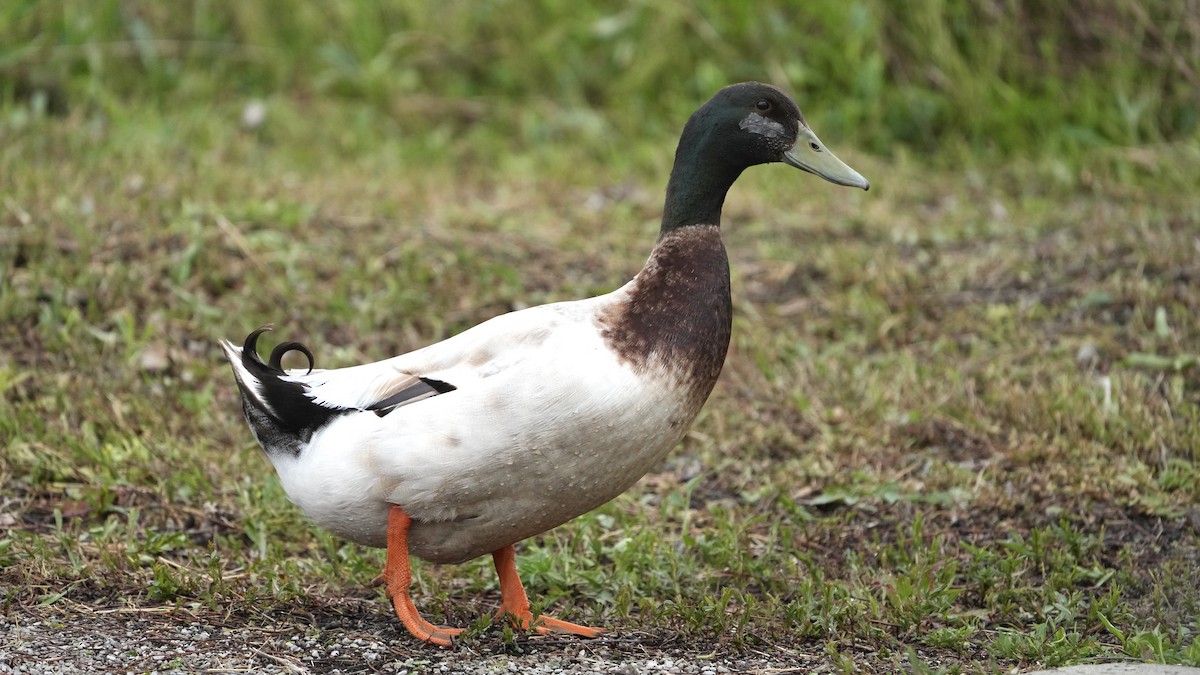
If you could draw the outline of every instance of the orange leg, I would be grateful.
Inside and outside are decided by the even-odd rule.
[[[415,637],[423,641],[447,647],[452,646],[454,637],[463,632],[464,629],[435,626],[421,617],[417,610],[409,593],[411,581],[407,536],[412,520],[401,507],[393,505],[389,512],[387,538],[387,553],[385,570],[377,581],[386,584],[386,592],[392,600],[397,616],[408,631]]]
[[[493,552],[493,559],[499,578],[502,600],[501,605],[497,613],[498,618],[508,616],[513,625],[522,630],[532,629],[541,635],[553,632],[567,633],[589,638],[594,638],[605,632],[604,629],[579,625],[541,615],[535,618],[530,611],[530,604],[516,568],[514,547],[509,545]]]

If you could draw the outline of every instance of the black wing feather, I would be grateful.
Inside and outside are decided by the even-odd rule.
[[[419,378],[419,382],[379,401],[365,408],[374,412],[377,416],[382,417],[399,407],[403,405],[455,390],[454,386],[448,383],[430,378]]]

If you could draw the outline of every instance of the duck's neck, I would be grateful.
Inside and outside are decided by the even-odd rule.
[[[660,237],[680,228],[695,225],[720,225],[722,206],[727,193],[743,169],[726,163],[707,147],[706,139],[696,138],[686,129],[676,153],[675,161],[667,188],[660,233]]]
[[[622,299],[607,310],[601,318],[602,334],[619,359],[642,373],[655,373],[668,377],[672,387],[683,393],[696,412],[712,389],[722,368],[730,340],[732,312],[727,258],[717,225],[695,225],[668,230],[661,235],[644,268],[625,288]]]
[[[603,335],[620,360],[642,373],[656,372],[671,379],[675,388],[685,393],[695,412],[706,399],[722,368],[730,340],[732,312],[728,261],[720,233],[720,218],[725,195],[743,169],[728,164],[711,148],[712,141],[702,130],[708,126],[694,115],[683,132],[668,186],[660,236],[643,269],[624,289],[623,297],[600,317]]]

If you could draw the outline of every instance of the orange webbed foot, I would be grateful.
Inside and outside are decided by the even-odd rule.
[[[405,593],[393,597],[393,605],[399,618],[405,627],[414,637],[425,642],[445,647],[451,647],[454,643],[454,638],[463,633],[465,629],[434,625],[421,617],[409,595]]]
[[[514,548],[510,545],[493,552],[493,558],[500,581],[502,601],[496,615],[497,619],[507,618],[513,626],[521,630],[532,630],[540,634],[561,633],[574,635],[587,638],[596,638],[606,632],[603,628],[584,626],[542,615],[536,617],[532,614],[527,596],[516,569]]]
[[[532,630],[539,634],[550,634],[554,633],[569,634],[587,638],[598,638],[606,632],[604,628],[585,626],[557,619],[544,615],[534,616],[528,609],[520,613],[516,613],[506,610],[502,607],[496,614],[497,620],[508,619],[513,626],[521,630]]]

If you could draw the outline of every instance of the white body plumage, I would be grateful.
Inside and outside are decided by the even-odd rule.
[[[384,546],[389,504],[400,504],[415,521],[409,539],[411,554],[437,563],[467,560],[557,526],[614,498],[656,465],[682,437],[703,403],[671,386],[675,378],[661,368],[636,369],[623,361],[602,336],[601,318],[607,309],[626,300],[632,282],[619,290],[591,299],[533,307],[494,318],[446,340],[388,360],[341,369],[290,372],[283,379],[303,384],[314,402],[327,407],[357,409],[336,417],[314,433],[300,453],[268,453],[288,496],[317,524],[342,537],[365,545]],[[401,383],[415,376],[453,383],[455,390],[395,408],[383,417],[364,409]],[[240,363],[241,347],[223,343],[240,380],[255,379]]]

